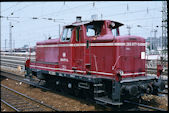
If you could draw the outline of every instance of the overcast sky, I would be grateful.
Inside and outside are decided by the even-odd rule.
[[[145,38],[154,36],[153,29],[157,29],[157,37],[160,37],[162,34],[162,27],[161,29],[162,21],[162,1],[131,1],[127,2],[119,1],[98,1],[93,3],[92,1],[88,2],[87,1],[75,2],[65,2],[62,1],[58,2],[1,2],[1,15],[5,18],[1,18],[1,48],[3,49],[5,46],[5,38],[6,40],[6,47],[9,48],[9,23],[11,22],[14,27],[12,29],[12,40],[15,41],[15,48],[23,47],[26,44],[31,46],[35,46],[37,41],[41,41],[47,39],[50,35],[52,38],[58,38],[59,32],[59,23],[62,31],[62,26],[64,25],[73,23],[76,19],[76,16],[82,16],[82,20],[91,20],[91,15],[96,14],[98,15],[98,19],[106,19],[112,20],[120,22],[124,24],[124,26],[120,28],[121,35],[127,35],[129,30],[125,27],[130,26],[131,28],[131,35],[136,35],[141,36]],[[36,16],[39,19],[31,19]],[[54,20],[48,20],[48,18],[56,19]],[[140,25],[143,27],[136,27]],[[8,19],[5,17],[9,17]],[[102,14],[102,18],[101,17]]]

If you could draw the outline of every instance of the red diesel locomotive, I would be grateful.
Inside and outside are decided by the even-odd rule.
[[[109,104],[116,105],[121,105],[124,99],[129,99],[140,98],[144,93],[157,95],[158,92],[164,89],[164,85],[163,81],[156,76],[150,76],[146,75],[145,68],[145,39],[141,37],[137,36],[120,36],[119,27],[124,24],[118,22],[107,20],[103,20],[81,21],[81,17],[78,17],[76,22],[69,25],[64,26],[63,31],[59,39],[49,39],[41,42],[37,42],[36,49],[36,60],[32,62],[29,58],[26,62],[26,72],[25,76],[31,78],[34,76],[41,80],[45,80],[47,84],[52,84],[56,89],[60,89],[74,94],[92,97],[94,100]]]

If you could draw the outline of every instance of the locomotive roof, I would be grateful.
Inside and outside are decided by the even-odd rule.
[[[90,24],[97,22],[95,23],[99,22],[103,22],[107,20],[94,20],[92,21],[88,21],[76,22],[69,25],[64,26],[67,27],[75,27],[77,26]],[[115,27],[116,28],[121,26],[125,24],[119,23],[121,22],[111,21],[112,22],[116,23],[115,24],[114,28]]]

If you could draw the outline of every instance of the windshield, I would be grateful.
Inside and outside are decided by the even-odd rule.
[[[64,28],[61,40],[64,41],[69,41],[71,39],[72,29],[73,28]]]

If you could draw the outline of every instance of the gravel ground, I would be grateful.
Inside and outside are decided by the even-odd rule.
[[[13,110],[9,107],[3,103],[1,103],[1,112],[14,112],[14,110]]]
[[[88,105],[84,103],[77,100],[60,95],[53,93],[49,91],[47,91],[45,92],[38,88],[35,88],[31,87],[28,85],[21,82],[16,82],[18,81],[11,80],[7,78],[2,81],[1,80],[1,84],[5,85],[13,89],[18,91],[19,92],[23,93],[29,96],[37,99],[43,102],[53,106],[58,109],[62,111],[96,111],[95,106],[92,105]]]
[[[1,66],[1,70],[4,71],[13,73],[19,75],[24,76],[24,71],[19,71],[18,69],[9,67],[8,68],[3,66]]]
[[[100,109],[97,109],[96,106],[92,105],[87,105],[87,103],[82,102],[78,100],[77,100],[67,97],[48,91],[45,92],[38,88],[33,88],[26,84],[21,83],[23,82],[19,82],[12,80],[8,79],[4,79],[6,80],[1,81],[1,84],[3,84],[13,89],[17,90],[17,91],[25,94],[31,97],[35,98],[44,102],[62,111],[100,111]],[[24,72],[19,72],[18,70],[6,68],[1,68],[2,70],[17,74],[23,76]]]
[[[149,105],[154,106],[152,107],[157,107],[163,109],[168,110],[168,95],[162,96],[163,97],[151,95],[145,95],[141,98],[143,99],[143,103]]]
[[[31,97],[35,98],[44,102],[55,107],[56,108],[62,111],[102,111],[102,110],[93,105],[88,105],[85,103],[78,100],[77,100],[67,97],[60,95],[47,91],[45,92],[38,88],[33,88],[26,84],[21,83],[23,82],[18,82],[8,79],[4,79],[6,80],[1,81],[1,83],[8,86],[9,87],[14,89]],[[141,98],[143,99],[143,103],[149,105],[160,108],[168,110],[168,96],[158,97],[160,96],[147,95],[145,95]],[[11,70],[3,68],[0,69],[2,70],[9,71],[16,74],[23,76],[24,72],[20,72],[16,70]],[[2,106],[0,107],[2,108]],[[0,110],[2,111],[2,109]]]

